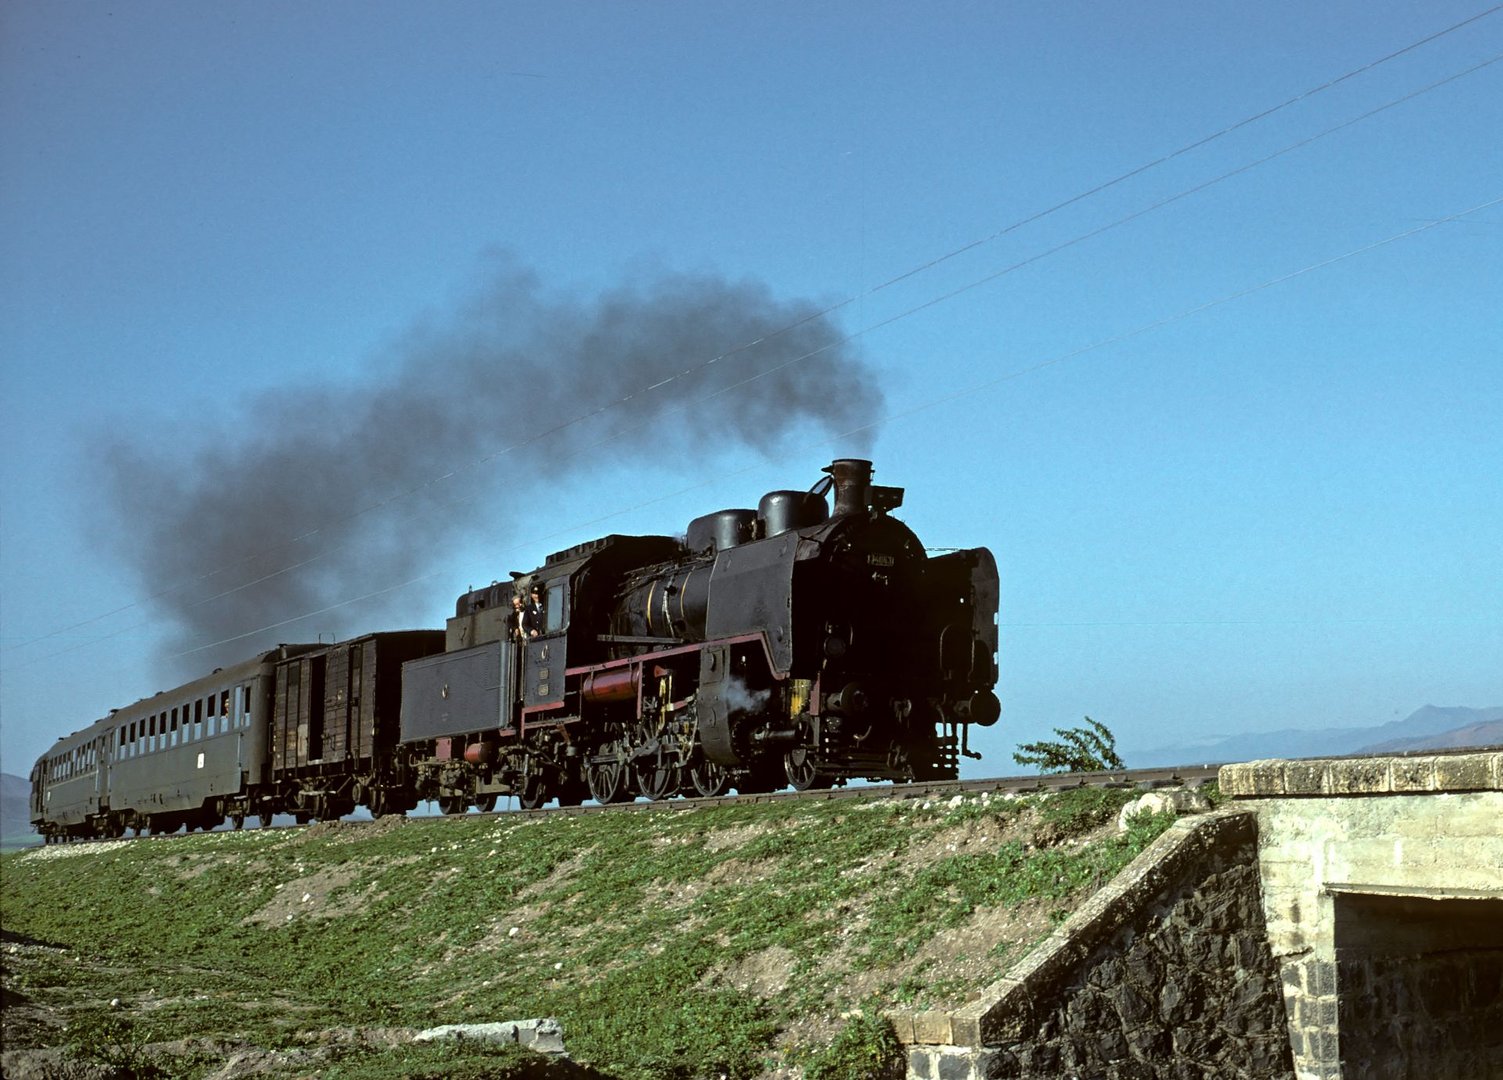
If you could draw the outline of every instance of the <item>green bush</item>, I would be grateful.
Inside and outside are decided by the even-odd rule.
[[[1085,720],[1087,726],[1068,729],[1054,729],[1061,741],[1043,741],[1021,745],[1014,755],[1014,760],[1023,765],[1036,765],[1044,772],[1094,772],[1125,768],[1124,762],[1116,752],[1114,736],[1105,726],[1087,716]]]

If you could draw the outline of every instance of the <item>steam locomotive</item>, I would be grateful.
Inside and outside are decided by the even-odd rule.
[[[694,519],[682,537],[611,535],[550,555],[542,567],[461,595],[446,629],[370,634],[333,645],[286,645],[125,708],[58,742],[32,769],[31,821],[47,840],[212,827],[286,813],[301,821],[338,818],[363,805],[376,817],[435,800],[445,813],[493,809],[502,796],[515,795],[522,807],[647,799],[841,785],[854,778],[901,781],[955,778],[971,726],[995,723],[998,578],[995,560],[985,547],[929,556],[912,530],[890,514],[902,504],[903,489],[873,485],[871,462],[842,458],[812,489],[772,491],[753,509],[726,509]],[[541,627],[523,635],[513,614],[512,598],[535,590],[542,596]]]

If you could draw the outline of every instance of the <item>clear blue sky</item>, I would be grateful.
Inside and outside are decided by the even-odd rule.
[[[1428,226],[1503,197],[1503,62],[1464,72],[1503,53],[1503,11],[1309,94],[1487,9],[1487,3],[1200,3],[315,3],[6,3],[0,21],[0,768],[21,775],[56,736],[190,675],[228,631],[187,629],[157,592],[181,560],[182,591],[215,567],[163,544],[321,532],[330,549],[348,550],[349,516],[376,498],[384,544],[418,549],[227,621],[246,644],[441,623],[458,593],[604,531],[677,532],[696,514],[812,483],[832,456],[871,455],[881,482],[908,488],[902,515],[933,548],[989,545],[1002,567],[1000,723],[971,775],[1012,772],[1011,748],[1091,714],[1136,749],[1255,729],[1381,723],[1426,704],[1503,704],[1503,204]],[[686,413],[602,414],[571,429],[571,467],[542,477],[485,432],[595,408],[600,387],[672,403],[651,365],[569,337],[600,299],[690,278],[761,300],[765,321],[821,308],[865,394],[809,361],[783,416],[765,382],[686,407],[702,430],[733,419],[769,432],[712,446],[667,431]],[[242,521],[190,499],[220,461],[262,497]],[[447,381],[453,357],[512,332],[514,349],[472,388]],[[374,471],[353,507],[324,491],[320,478],[356,445]],[[611,357],[608,374],[544,388],[553,350]],[[277,515],[275,493],[295,490],[345,525]],[[1224,136],[1036,220],[1032,216],[1222,131]],[[679,371],[745,342],[710,338],[664,361]],[[350,413],[368,441],[325,436]],[[319,454],[279,450],[288,429]]]

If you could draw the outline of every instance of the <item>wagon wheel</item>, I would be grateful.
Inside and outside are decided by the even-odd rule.
[[[702,797],[714,797],[725,793],[730,788],[730,775],[723,766],[698,757],[689,768],[689,781],[695,792]]]
[[[632,773],[635,786],[640,794],[652,801],[669,798],[677,793],[681,784],[680,768],[675,764],[658,760],[645,760],[632,764]]]
[[[493,792],[489,792],[477,795],[475,804],[477,809],[483,813],[488,813],[494,811],[497,804],[497,794]]]
[[[828,787],[831,777],[818,771],[813,754],[805,748],[798,748],[787,752],[784,756],[785,772],[789,782],[796,790],[802,791],[820,787]]]
[[[373,819],[380,819],[391,812],[391,801],[385,789],[377,787],[371,790],[367,804]]]
[[[551,796],[542,774],[529,769],[525,770],[516,791],[519,804],[523,809],[532,810],[541,808]]]
[[[441,796],[438,801],[441,812],[446,815],[460,815],[466,812],[469,804],[467,799],[461,795],[454,795],[450,796]]]
[[[261,828],[271,828],[274,814],[269,810],[263,810],[259,812],[259,823]]]
[[[234,830],[238,831],[243,829],[246,818],[246,814],[239,812],[235,812],[230,815],[230,821]]]
[[[588,762],[585,768],[587,784],[591,797],[601,804],[617,803],[627,801],[630,797],[627,787],[627,771],[625,765],[618,758],[605,762]]]

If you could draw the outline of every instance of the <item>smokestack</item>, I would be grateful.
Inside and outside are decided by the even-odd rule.
[[[834,503],[833,516],[854,513],[864,513],[869,510],[871,502],[871,481],[873,473],[872,461],[860,459],[838,459],[823,470],[832,477],[834,490]]]

